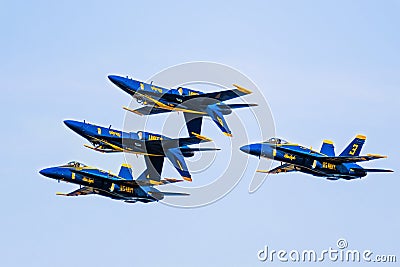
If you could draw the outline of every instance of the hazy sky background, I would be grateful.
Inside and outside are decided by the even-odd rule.
[[[399,211],[399,128],[398,124],[400,72],[399,1],[254,1],[184,3],[180,1],[29,1],[2,1],[0,12],[0,71],[2,94],[0,99],[2,130],[1,176],[0,265],[5,266],[239,266],[258,266],[272,263],[259,263],[256,252],[267,244],[274,249],[312,249],[321,250],[334,247],[338,238],[345,237],[352,249],[369,249],[382,254],[395,254],[400,258]],[[37,172],[42,168],[76,160],[117,172],[124,155],[105,155],[83,148],[84,141],[62,124],[63,119],[85,119],[101,124],[122,127],[125,112],[120,107],[129,103],[130,98],[107,80],[107,74],[122,74],[144,79],[171,65],[196,60],[219,62],[232,66],[250,77],[263,91],[270,104],[275,120],[277,136],[319,149],[323,139],[333,139],[339,153],[358,132],[368,136],[363,153],[381,153],[390,157],[362,165],[395,169],[394,174],[371,174],[364,179],[351,182],[332,182],[302,174],[272,175],[254,195],[247,192],[251,177],[245,177],[229,195],[213,205],[195,209],[172,208],[161,204],[131,205],[98,197],[66,198],[55,196],[55,192],[74,190],[75,186],[41,177]],[[207,123],[205,127],[217,141],[221,134],[213,124]]]

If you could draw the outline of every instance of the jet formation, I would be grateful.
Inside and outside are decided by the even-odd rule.
[[[108,75],[109,80],[119,88],[136,99],[138,103],[145,106],[134,110],[124,106],[124,109],[139,115],[150,115],[176,111],[183,111],[189,134],[196,133],[200,134],[203,116],[207,116],[212,119],[222,132],[226,136],[232,137],[232,133],[228,126],[224,116],[232,113],[233,109],[253,107],[258,104],[237,103],[239,104],[227,104],[226,101],[247,95],[253,92],[236,84],[232,85],[236,88],[222,91],[207,93],[183,87],[179,87],[175,89],[170,89],[125,77],[114,75]]]
[[[69,193],[56,193],[63,196],[99,195],[128,203],[143,202],[141,203],[156,202],[167,196],[188,196],[186,192],[165,192],[156,188],[163,185],[186,181],[192,181],[192,176],[184,158],[193,157],[195,153],[220,150],[212,147],[192,147],[204,143],[210,143],[211,139],[201,135],[203,117],[210,117],[225,136],[232,137],[232,132],[227,123],[224,116],[232,113],[234,109],[254,107],[258,104],[238,103],[226,103],[226,101],[251,94],[251,91],[235,84],[235,88],[209,93],[183,87],[171,88],[166,88],[130,78],[114,75],[108,75],[109,80],[144,106],[136,109],[124,107],[126,111],[145,116],[177,111],[183,112],[188,133],[187,137],[170,138],[164,135],[140,130],[136,132],[127,132],[86,122],[87,121],[65,120],[65,125],[79,135],[89,141],[90,145],[85,143],[85,147],[101,153],[118,153],[122,152],[140,155],[144,157],[146,168],[136,180],[133,178],[131,165],[124,163],[121,167],[118,175],[75,161],[62,165],[43,169],[38,173],[53,179],[79,185],[79,189]],[[365,135],[357,135],[355,139],[336,157],[333,141],[328,140],[324,141],[319,152],[315,150],[277,138],[272,138],[264,142],[245,145],[240,148],[241,151],[254,156],[280,161],[281,165],[271,170],[256,170],[261,173],[274,174],[285,172],[300,172],[332,180],[351,180],[364,177],[371,172],[393,172],[387,169],[362,168],[358,163],[387,157],[376,154],[359,155],[366,139]],[[162,178],[165,157],[169,160],[182,179]]]

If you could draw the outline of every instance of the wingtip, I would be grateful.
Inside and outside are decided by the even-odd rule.
[[[356,137],[356,138],[364,140],[366,140],[366,136],[361,134],[358,134]]]
[[[186,181],[192,182],[192,178],[188,177],[181,177]]]
[[[56,192],[56,195],[59,196],[65,196],[68,194],[60,192]]]
[[[269,173],[269,170],[256,170],[256,172],[263,173]]]
[[[250,94],[253,92],[249,90],[236,84],[233,84],[234,88],[235,87],[241,92],[245,94]]]
[[[140,113],[133,109],[131,109],[127,107],[123,106],[122,108],[127,111],[131,112],[138,115],[142,116],[144,115]]]
[[[327,140],[323,140],[323,143],[329,144],[333,145],[334,144],[333,141],[329,140],[325,139]]]

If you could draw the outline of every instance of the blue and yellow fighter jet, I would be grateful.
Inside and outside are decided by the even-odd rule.
[[[184,181],[173,179],[160,179],[160,175],[152,176],[147,168],[135,181],[133,178],[131,166],[126,164],[122,164],[120,171],[118,175],[73,161],[65,165],[43,169],[39,173],[47,177],[61,181],[69,182],[80,185],[80,188],[70,193],[56,193],[57,195],[66,196],[77,196],[95,194],[130,203],[142,202],[145,203],[162,200],[166,196],[185,196],[189,194],[185,193],[162,192],[156,189],[155,186]]]
[[[253,93],[252,92],[240,86],[234,84],[235,89],[231,89],[217,92],[206,93],[186,88],[180,87],[173,89],[168,89],[132,79],[110,74],[108,77],[111,82],[130,95],[145,107],[135,109],[131,109],[127,107],[122,107],[126,110],[141,115],[148,115],[157,114],[174,111],[183,111],[189,134],[195,133],[200,134],[203,116],[209,116],[226,136],[233,136],[225,120],[224,115],[231,114],[233,109],[257,106],[257,104],[226,104],[225,101]]]
[[[285,172],[291,172],[298,171],[321,177],[325,177],[330,180],[336,180],[341,179],[350,180],[366,176],[368,172],[393,172],[392,170],[380,169],[370,169],[364,168],[355,163],[360,162],[368,161],[387,157],[375,154],[368,154],[364,156],[360,156],[361,149],[367,138],[362,135],[357,135],[355,139],[347,146],[339,156],[335,156],[333,141],[325,140],[322,145],[320,152],[315,151],[297,144],[290,143],[278,138],[271,138],[265,142],[247,145],[240,147],[241,151],[259,157],[263,157],[283,162],[280,166],[268,171],[258,170],[260,172],[274,174]]]
[[[199,147],[193,148],[188,146],[205,142],[213,141],[194,132],[191,137],[173,139],[162,135],[143,131],[133,132],[125,132],[88,123],[71,120],[65,120],[64,123],[71,129],[89,141],[93,146],[86,145],[84,146],[103,153],[124,152],[144,155],[145,161],[149,169],[153,169],[160,174],[163,167],[164,157],[167,157],[185,181],[192,181],[191,175],[187,167],[184,157],[189,157],[193,156],[195,152],[202,151],[220,150],[217,148],[203,148]]]

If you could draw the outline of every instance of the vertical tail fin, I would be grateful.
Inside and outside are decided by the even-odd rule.
[[[346,147],[340,155],[341,156],[359,156],[363,145],[365,143],[366,137],[367,136],[361,135],[357,135],[355,139]]]
[[[184,113],[184,116],[187,128],[189,135],[190,136],[192,137],[194,132],[195,133],[201,135],[202,123],[202,121],[203,117],[197,114],[189,113]]]
[[[334,145],[332,141],[328,140],[324,140],[320,151],[321,153],[331,157],[334,156],[335,156]]]
[[[223,134],[227,136],[232,137],[231,131],[230,130],[220,110],[216,104],[212,104],[214,105],[209,105],[206,109],[207,114],[208,114],[220,129],[223,133]]]
[[[127,180],[133,180],[132,169],[131,165],[127,164],[123,163],[125,164],[122,164],[118,175],[119,176]]]

